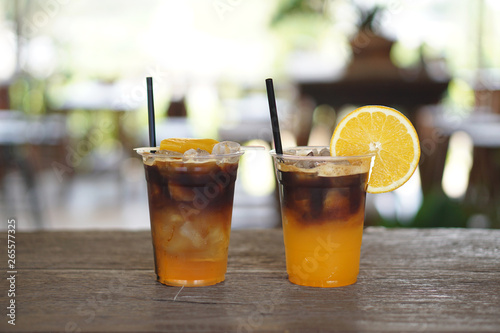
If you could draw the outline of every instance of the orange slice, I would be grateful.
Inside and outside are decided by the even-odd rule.
[[[412,175],[416,169],[420,156],[420,148],[418,136],[410,121],[399,111],[385,106],[364,106],[353,111],[340,121],[333,134],[330,144],[330,151],[332,156],[352,156],[376,153],[367,189],[368,193],[380,193],[392,191],[403,185]]]
[[[175,138],[166,139],[162,140],[160,146],[160,150],[165,150],[174,151],[178,152],[183,153],[190,149],[197,149],[197,148],[205,150],[211,153],[214,146],[218,141],[211,139],[199,139]]]

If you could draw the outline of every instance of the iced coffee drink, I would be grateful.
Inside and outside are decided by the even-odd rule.
[[[338,287],[356,283],[359,267],[360,252],[364,220],[366,191],[372,155],[363,156],[331,157],[327,147],[297,147],[292,149],[285,150],[283,154],[271,153],[274,159],[276,174],[279,185],[287,270],[290,281],[296,284],[317,287]]]
[[[173,139],[162,141],[161,147],[137,149],[143,158],[148,190],[150,218],[155,260],[155,269],[158,281],[166,285],[179,286],[203,286],[216,284],[224,280],[227,266],[227,254],[230,235],[234,190],[239,158],[243,153],[236,142],[218,142],[214,140]]]

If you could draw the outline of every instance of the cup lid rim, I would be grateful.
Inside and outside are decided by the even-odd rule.
[[[292,159],[301,159],[324,160],[342,160],[351,159],[370,158],[375,157],[377,153],[372,153],[361,155],[339,156],[313,156],[299,155],[285,154],[287,153],[280,154],[276,153],[275,149],[269,150],[270,156]],[[282,150],[284,151],[294,149],[299,149],[304,150],[311,149],[309,150],[315,149],[319,150],[325,148],[329,148],[329,146],[296,146],[292,147],[287,147]]]
[[[146,154],[149,156],[178,159],[183,157],[182,155],[176,156],[171,156],[163,154],[156,153],[160,147],[139,147],[132,149],[138,154],[142,156]],[[223,158],[233,157],[237,157],[242,155],[246,152],[244,150],[240,150],[237,152],[226,154],[212,154],[197,156],[196,157],[197,160],[205,160]]]

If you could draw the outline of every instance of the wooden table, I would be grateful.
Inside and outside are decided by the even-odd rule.
[[[359,279],[355,285],[330,289],[303,287],[288,283],[285,272],[284,250],[281,230],[235,230],[232,234],[226,282],[211,287],[193,288],[167,287],[156,282],[153,270],[153,258],[149,232],[101,231],[16,233],[16,326],[9,325],[5,314],[8,303],[6,277],[7,259],[2,260],[1,268],[4,273],[0,287],[0,306],[3,310],[0,319],[0,332],[154,332],[158,331],[235,332],[278,331],[283,332],[339,331],[400,332],[414,331],[451,332],[500,332],[500,230],[457,229],[388,229],[372,227],[365,230]],[[7,236],[3,232],[0,243],[1,251],[7,251]]]

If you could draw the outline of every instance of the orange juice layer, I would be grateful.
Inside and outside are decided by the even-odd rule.
[[[360,250],[362,239],[364,215],[364,209],[360,209],[357,213],[351,215],[346,221],[334,221],[318,224],[307,224],[301,223],[295,219],[295,213],[284,211],[283,222],[284,239],[286,250],[287,271],[291,282],[296,284],[315,287],[338,287],[352,284],[356,282],[359,269]]]
[[[202,261],[198,260],[191,260],[188,258],[178,258],[177,256],[159,255],[161,256],[156,258],[157,264],[157,271],[158,281],[165,285],[191,287],[212,285],[224,281],[227,267],[227,259],[225,258],[218,260],[206,260]]]

